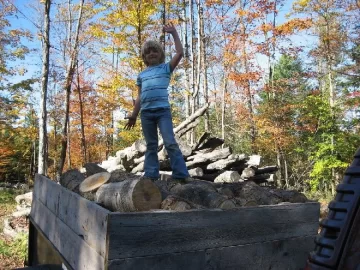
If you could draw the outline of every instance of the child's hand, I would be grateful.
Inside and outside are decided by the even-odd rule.
[[[126,124],[124,128],[126,129],[124,130],[129,130],[133,128],[135,126],[136,122],[136,117],[128,116],[126,116],[125,119],[128,119],[128,123]]]
[[[163,28],[163,31],[167,33],[171,33],[172,34],[177,32],[177,31],[173,24],[171,23],[169,24],[165,24]]]

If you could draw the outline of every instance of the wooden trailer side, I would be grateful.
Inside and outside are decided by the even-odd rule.
[[[36,175],[33,196],[32,208],[30,217],[34,224],[41,232],[52,244],[60,254],[73,269],[93,269],[100,270],[106,268],[107,241],[106,237],[107,231],[107,217],[110,212],[94,203],[83,198],[77,194],[66,189],[47,178],[40,175]]]
[[[314,246],[313,242],[318,230],[319,203],[300,203],[293,204],[251,207],[226,210],[198,210],[183,212],[127,213],[110,213],[109,218],[108,236],[109,242],[109,252],[108,259],[109,269],[142,269],[148,265],[147,269],[262,269],[297,269],[305,266],[307,254]]]

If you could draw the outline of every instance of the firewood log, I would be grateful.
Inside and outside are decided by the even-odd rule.
[[[255,169],[255,175],[262,174],[271,173],[275,173],[278,169],[279,168],[275,165],[273,166],[269,166],[258,168]]]
[[[209,107],[210,103],[207,103],[201,108],[196,111],[191,115],[184,121],[181,123],[175,128],[174,127],[174,131],[175,135],[177,133],[191,123],[199,117],[203,115]]]
[[[101,173],[97,173],[88,177],[79,185],[79,189],[81,193],[84,193],[92,191],[98,188],[105,183],[110,179],[111,174],[107,172],[99,172]]]
[[[60,184],[66,188],[72,191],[74,191],[80,184],[85,178],[85,177],[79,170],[75,169],[71,169],[61,175],[60,180]]]
[[[201,163],[201,165],[208,164],[215,161],[225,158],[226,158],[231,154],[231,150],[229,147],[225,147],[227,148],[215,150],[209,153],[204,154],[200,154],[190,157],[187,159],[191,158],[191,160],[186,162],[186,166],[190,169],[196,167],[198,167]]]
[[[103,185],[97,190],[95,199],[97,203],[112,211],[126,212],[143,211],[147,211],[151,209],[160,209],[161,200],[161,195],[160,191],[157,187],[152,181],[145,179],[140,179],[136,180],[127,180],[120,182],[105,184]]]
[[[161,205],[161,209],[166,210],[183,211],[190,210],[191,208],[191,206],[186,202],[177,196],[169,195],[166,199],[162,201]]]
[[[235,171],[225,171],[214,179],[214,182],[217,183],[221,183],[230,182],[228,183],[236,182],[240,182],[244,181],[241,177],[239,173]]]
[[[88,177],[80,184],[78,189],[74,190],[76,192],[85,198],[89,200],[93,201],[95,197],[95,193],[98,188],[105,183],[110,179],[111,174],[107,172],[102,172],[94,174]]]
[[[231,200],[224,196],[216,192],[211,192],[205,188],[199,185],[193,185],[190,183],[183,185],[177,185],[171,188],[171,193],[197,204],[210,208],[214,208],[229,209],[236,207],[235,203]]]
[[[221,159],[212,163],[208,164],[206,168],[206,171],[221,170],[227,170],[231,168],[232,167],[237,166],[241,164],[245,164],[246,160],[246,155],[234,155],[232,154],[225,159]]]
[[[97,173],[106,172],[107,172],[107,170],[101,167],[95,163],[87,163],[84,165],[86,177],[88,177]]]
[[[252,167],[248,167],[244,169],[241,174],[241,178],[246,179],[247,179],[254,176],[255,174],[255,169],[251,168]]]

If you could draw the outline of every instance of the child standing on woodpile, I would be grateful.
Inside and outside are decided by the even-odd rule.
[[[159,179],[158,142],[158,135],[157,130],[158,126],[162,136],[166,150],[170,159],[173,180],[184,182],[189,175],[182,153],[175,139],[173,128],[170,106],[167,89],[169,85],[171,75],[183,56],[183,50],[181,42],[175,27],[171,24],[164,26],[163,31],[169,33],[173,36],[175,45],[176,53],[168,63],[164,63],[165,59],[165,55],[164,51],[159,43],[155,41],[148,41],[143,44],[141,51],[141,56],[147,68],[140,73],[137,78],[138,94],[133,111],[131,116],[125,118],[129,120],[124,129],[130,129],[134,127],[139,112],[141,109],[141,124],[147,147],[144,164],[144,177],[149,178],[153,181]]]

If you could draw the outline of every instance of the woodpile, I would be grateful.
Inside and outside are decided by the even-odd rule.
[[[193,127],[194,123],[196,123],[200,116],[204,114],[208,106],[207,105],[197,111],[186,120],[174,128],[176,139],[182,152],[191,177],[196,179],[205,180],[218,183],[252,181],[259,183],[272,184],[275,180],[275,173],[277,170],[277,166],[272,166],[260,167],[261,156],[257,155],[246,156],[245,154],[234,154],[230,148],[224,145],[224,140],[213,136],[209,133],[205,132],[199,139],[195,145],[189,145],[181,138],[185,133]],[[144,156],[146,149],[146,145],[144,140],[138,140],[131,146],[117,152],[115,157],[110,157],[99,165],[110,172],[118,169],[140,175],[143,175],[144,165]],[[158,155],[160,166],[161,179],[168,179],[171,175],[171,169],[169,159],[162,141],[160,141]]]
[[[156,209],[182,211],[193,209],[231,209],[236,207],[251,206],[298,202],[307,202],[306,196],[298,192],[276,189],[271,186],[275,178],[276,166],[260,167],[261,156],[257,155],[246,156],[245,154],[234,154],[230,147],[226,147],[223,140],[205,132],[194,145],[188,145],[181,137],[198,123],[199,117],[204,114],[208,106],[207,105],[197,111],[174,129],[175,136],[182,152],[191,177],[181,183],[171,178],[171,169],[169,159],[162,141],[159,142],[158,154],[161,178],[154,182],[143,177],[144,157],[146,146],[144,140],[138,140],[131,146],[117,152],[115,157],[111,157],[99,165],[92,163],[85,164],[81,171],[71,169],[61,176],[60,184],[86,198],[95,202],[112,211],[126,212],[143,211],[148,211]]]
[[[28,229],[28,217],[30,213],[31,209],[32,199],[32,192],[29,192],[15,196],[15,200],[17,204],[16,209],[11,215],[5,217],[3,227],[3,233],[7,236],[12,238],[16,238],[20,233],[27,233]]]
[[[262,187],[252,181],[234,182],[230,183],[226,182],[213,182],[191,178],[181,183],[170,178],[166,180],[160,180],[153,182],[151,180],[135,174],[118,169],[111,172],[104,172],[103,169],[95,164],[86,164],[86,167],[91,167],[92,169],[82,173],[76,170],[70,170],[62,175],[60,183],[67,183],[65,187],[90,200],[94,201],[100,205],[112,211],[123,212],[149,211],[156,209],[179,211],[184,211],[192,209],[229,209],[246,206],[269,205],[284,203],[306,202],[307,200],[304,195],[296,191],[289,191],[277,189],[270,187]],[[81,183],[77,185],[68,183],[73,182],[79,183],[78,179],[74,180],[74,175],[80,175]],[[97,167],[97,171],[93,169]]]

